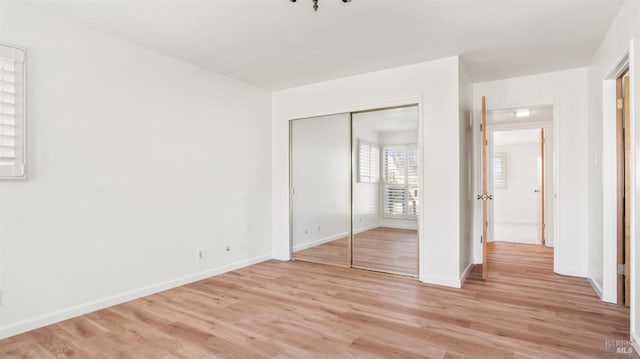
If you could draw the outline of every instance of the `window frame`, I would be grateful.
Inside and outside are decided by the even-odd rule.
[[[19,156],[21,168],[20,174],[16,175],[4,175],[0,170],[0,182],[23,181],[27,179],[27,52],[26,48],[0,41],[0,47],[8,48],[10,50],[19,52],[22,58],[20,62],[16,61],[14,55],[14,61],[16,65],[20,64],[21,70],[19,76],[19,87],[14,96],[20,98],[21,102],[16,108],[20,110],[22,115],[15,117],[16,127],[20,127],[21,134],[19,136],[20,146],[15,149],[20,155]]]

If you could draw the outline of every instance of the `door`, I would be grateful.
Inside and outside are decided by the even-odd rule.
[[[349,113],[294,120],[290,122],[291,148],[290,177],[291,221],[291,241],[292,259],[347,267],[351,266],[350,251],[350,152],[350,116]]]
[[[418,106],[411,106],[352,113],[352,119],[353,219],[352,266],[357,268],[414,277],[418,277],[418,225],[417,217],[419,212],[418,191],[419,181]]]
[[[476,197],[477,199],[482,201],[482,275],[483,279],[486,279],[488,274],[488,248],[487,244],[488,218],[488,203],[487,201],[492,199],[492,195],[488,195],[487,170],[488,166],[487,159],[487,120],[486,99],[484,95],[482,99],[481,126],[481,163],[482,167],[481,174],[481,187],[482,193]]]
[[[619,304],[630,305],[630,248],[631,206],[630,149],[630,86],[628,70],[627,70],[617,79],[616,88],[617,101],[616,105],[617,113],[617,206],[617,295]]]
[[[624,207],[624,256],[625,260],[624,265],[624,279],[625,293],[624,304],[630,307],[630,250],[631,206],[631,201],[630,154],[630,106],[630,79],[628,75],[623,78],[624,82],[624,170],[624,190],[625,194]]]
[[[546,240],[545,235],[546,224],[545,221],[545,139],[544,128],[540,129],[539,147],[540,159],[538,163],[538,187],[536,191],[538,195],[538,236],[541,244],[544,245]]]

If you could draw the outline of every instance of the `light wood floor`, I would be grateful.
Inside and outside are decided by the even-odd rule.
[[[560,276],[551,273],[552,251],[541,246],[500,243],[492,243],[489,278],[485,283],[475,271],[460,290],[423,284],[414,279],[358,270],[295,261],[291,262],[269,261],[90,314],[11,338],[0,341],[0,358],[41,358],[64,357],[91,358],[210,358],[219,357],[252,358],[366,357],[371,358],[625,358],[634,357],[615,355],[607,345],[607,340],[625,340],[629,334],[629,311],[623,306],[603,303],[595,296],[586,279]]]
[[[380,227],[354,235],[353,267],[363,268],[397,274],[418,277],[418,241],[417,230],[412,230]],[[348,238],[344,237],[327,243],[303,250],[294,253],[294,259],[349,267],[349,253]]]

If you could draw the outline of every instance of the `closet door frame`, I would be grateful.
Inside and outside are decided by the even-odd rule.
[[[294,260],[293,255],[294,240],[293,235],[294,231],[293,226],[293,135],[293,121],[318,117],[337,115],[344,114],[349,114],[349,139],[350,147],[349,154],[353,159],[353,116],[354,114],[410,107],[417,107],[418,111],[418,140],[419,162],[419,177],[420,179],[418,189],[419,213],[417,219],[418,241],[418,253],[417,257],[418,265],[418,277],[398,275],[404,277],[413,278],[418,280],[424,276],[421,260],[423,258],[424,238],[422,227],[422,221],[421,217],[423,213],[424,195],[423,185],[424,181],[424,152],[423,133],[424,129],[423,120],[423,111],[422,96],[415,96],[408,98],[374,104],[353,106],[352,110],[340,111],[333,111],[329,113],[301,117],[291,118],[288,121],[289,164],[288,168],[289,172],[289,191],[288,195],[289,211],[289,256],[290,260]],[[376,272],[381,271],[353,267],[354,206],[353,185],[353,160],[351,160],[349,167],[349,177],[350,182],[349,191],[350,210],[348,248],[350,268],[358,270],[364,270]]]

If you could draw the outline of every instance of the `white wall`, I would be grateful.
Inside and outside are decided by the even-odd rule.
[[[379,132],[379,140],[381,145],[407,144],[413,144],[417,143],[418,139],[418,130],[417,128],[414,130],[390,131]]]
[[[384,107],[420,102],[420,135],[424,146],[422,150],[423,172],[428,175],[421,184],[420,193],[429,193],[428,200],[423,206],[419,221],[421,237],[420,258],[420,280],[427,282],[455,286],[460,286],[459,274],[460,198],[458,78],[458,57],[445,59],[350,77],[279,91],[273,93],[272,138],[273,161],[272,165],[273,185],[273,256],[280,259],[288,259],[288,147],[287,124],[290,119]]]
[[[348,236],[350,229],[350,122],[349,114],[336,115],[292,121],[292,181],[295,192],[293,196],[293,251],[300,250]]]
[[[538,236],[538,213],[539,209],[538,196],[534,191],[537,187],[539,144],[535,143],[527,143],[502,146],[494,146],[494,155],[501,153],[505,155],[506,161],[506,187],[502,188],[494,187],[493,193],[494,221],[495,226],[492,240],[501,241],[540,244]]]
[[[474,160],[473,154],[474,144],[474,131],[477,127],[471,125],[473,118],[473,104],[474,92],[471,78],[469,76],[463,63],[460,63],[458,81],[459,111],[458,115],[459,125],[459,190],[460,194],[459,198],[460,208],[459,262],[460,280],[463,281],[465,276],[468,274],[474,262],[473,257],[474,238],[480,238],[474,236],[473,215],[473,211],[475,203],[474,186],[474,168],[473,164]]]
[[[2,301],[0,309],[0,338],[16,333],[261,260],[270,258],[271,208],[270,135],[270,96],[268,92],[83,28],[42,15],[17,2],[0,2],[0,40],[27,47],[28,95],[28,179],[24,182],[0,182],[0,257]],[[197,248],[205,249],[205,260],[197,261]]]
[[[587,277],[588,246],[587,235],[587,159],[586,153],[587,124],[587,72],[586,68],[576,69],[474,84],[474,113],[480,113],[482,96],[487,96],[487,106],[489,110],[539,104],[554,104],[554,152],[557,160],[554,164],[554,174],[557,212],[555,216],[556,236],[554,236],[554,271],[560,274]],[[481,214],[480,205],[476,203],[476,234],[473,236],[479,238],[480,222],[479,218]],[[475,260],[481,262],[481,244],[475,241]],[[479,145],[474,146],[478,160]],[[478,135],[474,143],[479,144]]]
[[[615,108],[603,108],[603,95],[605,91],[605,81],[611,69],[625,52],[629,50],[633,41],[630,72],[632,80],[632,132],[635,139],[632,150],[633,192],[632,210],[632,260],[631,273],[637,273],[640,254],[636,248],[640,236],[637,225],[640,221],[640,214],[638,210],[640,202],[640,177],[637,173],[640,148],[638,141],[640,137],[640,127],[637,122],[640,117],[640,63],[637,56],[640,37],[640,1],[629,0],[625,2],[593,57],[588,67],[588,94],[589,106],[588,129],[588,155],[589,241],[589,264],[588,273],[595,283],[601,287],[604,301],[616,301],[615,246],[615,228],[611,228],[616,213],[611,209],[615,207],[615,194],[606,188],[613,188],[610,181],[611,171],[615,171],[615,121],[610,120],[604,121],[604,114],[615,110]],[[632,275],[631,333],[636,343],[640,340],[638,333],[640,326],[638,285],[640,276]]]

